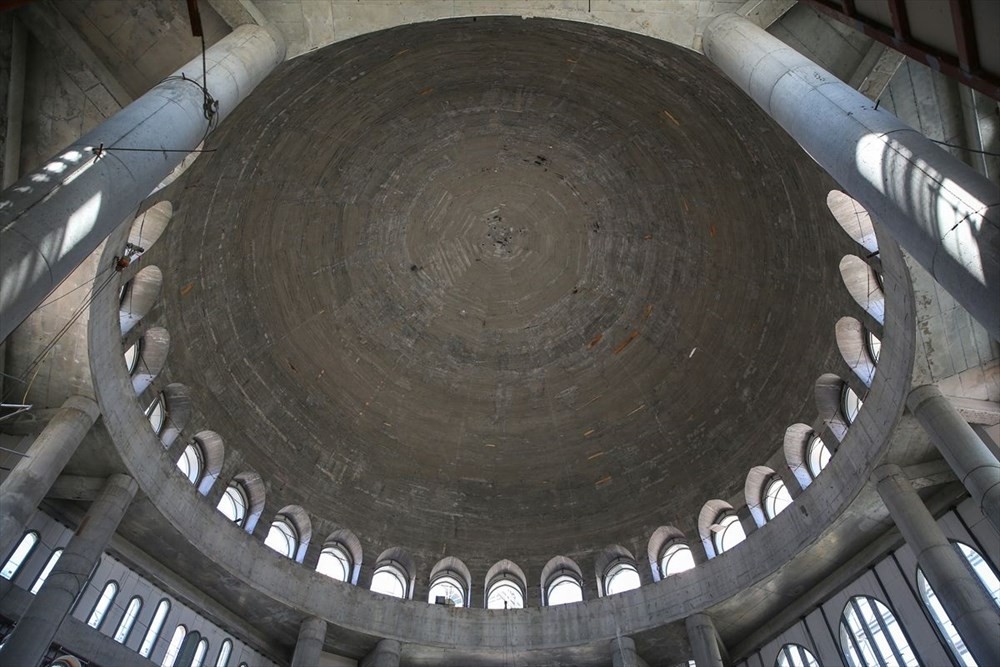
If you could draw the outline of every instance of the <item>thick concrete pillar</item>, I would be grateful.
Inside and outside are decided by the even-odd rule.
[[[724,667],[713,619],[706,613],[695,613],[685,619],[685,623],[696,667]]]
[[[0,341],[6,338],[41,302],[47,294],[77,267],[123,221],[132,216],[149,193],[284,59],[285,47],[277,33],[255,25],[241,26],[207,50],[206,88],[211,97],[207,109],[202,87],[202,60],[199,56],[142,96],[0,194]]]
[[[989,448],[935,385],[923,385],[912,390],[907,398],[907,405],[987,519],[1000,532],[1000,462]]]
[[[395,640],[383,639],[377,645],[373,651],[361,661],[360,667],[399,667],[401,656],[401,643]]]
[[[1000,299],[996,298],[1000,277],[1000,188],[886,111],[877,109],[872,101],[756,25],[734,13],[715,17],[703,33],[704,54],[773,118],[854,198],[987,330],[994,339],[1000,339]]]
[[[896,525],[917,558],[919,565],[942,605],[977,662],[982,665],[1000,665],[1000,614],[991,598],[955,547],[944,534],[901,469],[896,464],[885,464],[876,469],[872,475],[878,490]]]
[[[92,399],[76,396],[67,400],[44,429],[35,439],[27,453],[17,464],[0,486],[0,558],[8,554],[21,537],[27,523],[99,415],[99,407]]]
[[[20,170],[20,156],[25,86],[27,36],[23,24],[15,17],[11,16],[7,22],[11,30],[10,67],[7,96],[6,121],[6,134],[4,146],[4,157],[2,179],[2,187],[7,188],[16,181]]]
[[[138,483],[128,475],[116,474],[109,477],[100,495],[91,505],[57,563],[9,637],[0,654],[0,664],[33,667],[38,665],[49,648],[60,626],[84,587],[138,490]]]
[[[326,636],[327,624],[323,619],[316,617],[309,617],[301,622],[297,641],[291,663],[291,667],[314,667],[319,664]]]
[[[612,667],[639,667],[640,663],[635,647],[635,642],[629,637],[619,637],[610,641],[610,646],[612,661]]]

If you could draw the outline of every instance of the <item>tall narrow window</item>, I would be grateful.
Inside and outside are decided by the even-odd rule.
[[[134,373],[137,367],[140,354],[140,344],[138,339],[130,347],[125,350],[124,357],[127,371],[130,376]]]
[[[955,545],[962,554],[998,607],[1000,607],[1000,580],[992,568],[983,558],[979,552],[960,542]]]
[[[924,603],[945,639],[950,649],[961,664],[967,667],[978,667],[976,663],[963,640],[925,576],[922,570],[918,568],[917,573],[918,588]]]
[[[280,517],[273,522],[265,539],[265,545],[277,552],[289,558],[294,558],[298,545],[298,539],[297,532],[287,519]]]
[[[139,650],[140,655],[144,657],[149,657],[158,639],[170,609],[170,604],[168,600],[164,599],[159,602]]]
[[[43,569],[36,578],[30,590],[31,594],[37,594],[61,556],[64,549],[60,548],[53,551]]]
[[[232,482],[224,493],[216,508],[231,521],[242,527],[245,523],[248,504],[247,497],[242,485],[237,482]]]
[[[831,453],[819,435],[814,435],[809,442],[807,449],[807,463],[810,473],[813,478],[817,477],[830,461],[831,457]]]
[[[227,639],[223,641],[223,642],[220,648],[218,656],[215,663],[215,667],[227,667],[231,656],[233,644],[231,640]]]
[[[717,519],[717,523],[711,527],[714,533],[713,538],[717,552],[721,554],[731,549],[742,542],[746,539],[746,535],[742,525],[737,515],[733,513],[724,513]]]
[[[191,663],[191,667],[203,667],[205,658],[208,652],[209,646],[208,640],[206,638],[202,638],[197,645],[194,656]]]
[[[889,608],[881,602],[868,596],[855,596],[849,600],[842,615],[840,627],[841,647],[849,667],[867,667],[871,665],[890,667],[919,667],[919,663],[895,616]]]
[[[814,655],[806,648],[797,644],[785,644],[780,650],[775,663],[775,667],[821,667]]]
[[[15,577],[36,546],[39,540],[39,536],[37,532],[33,531],[28,531],[21,539],[0,571],[0,576],[6,579],[11,580]]]
[[[436,603],[439,597],[444,598],[445,601],[456,607],[464,607],[466,602],[465,597],[465,588],[457,576],[451,573],[446,573],[435,578],[430,588],[428,596],[428,602],[432,603]]]
[[[692,551],[688,545],[680,542],[675,542],[667,547],[663,552],[660,562],[662,576],[666,577],[695,568],[695,564]]]
[[[560,574],[552,579],[549,583],[546,590],[546,598],[548,606],[553,606],[570,603],[579,602],[583,600],[582,584],[574,577],[568,574]]]
[[[114,641],[120,644],[126,643],[133,627],[142,607],[142,599],[138,596],[134,596],[129,602],[122,617],[114,636]]]
[[[766,517],[771,520],[792,503],[792,499],[783,481],[776,476],[770,480],[765,488],[764,499],[764,509]]]
[[[157,395],[146,409],[145,413],[155,434],[159,435],[163,428],[166,415],[163,400],[161,395]]]
[[[189,480],[193,484],[197,485],[201,479],[204,466],[204,458],[201,448],[196,441],[192,441],[185,448],[177,462],[177,466],[181,471]]]
[[[604,589],[606,595],[612,595],[638,588],[641,584],[638,572],[633,564],[626,562],[617,562],[610,567],[607,571],[604,578]]]
[[[118,591],[118,583],[110,580],[105,586],[100,596],[96,602],[88,619],[87,623],[91,628],[99,629],[103,623],[108,611],[113,603]]]
[[[350,558],[346,551],[338,544],[332,544],[325,547],[320,554],[316,569],[319,572],[337,580],[347,582],[349,581],[352,567]]]
[[[175,661],[181,648],[187,633],[186,627],[181,624],[176,627],[161,663],[161,667],[173,667]]]

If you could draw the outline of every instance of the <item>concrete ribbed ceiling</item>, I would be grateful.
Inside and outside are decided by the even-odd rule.
[[[737,493],[747,470],[775,454],[787,424],[814,419],[811,384],[834,358],[833,324],[847,302],[836,267],[847,241],[824,207],[831,181],[700,55],[662,42],[584,24],[500,18],[446,21],[394,29],[325,48],[284,64],[222,126],[174,199],[178,213],[156,258],[167,274],[165,323],[172,333],[171,378],[191,384],[201,427],[213,429],[268,482],[270,509],[297,502],[313,515],[318,539],[335,526],[351,528],[372,549],[400,544],[428,566],[443,554],[463,558],[476,571],[505,556],[538,565],[556,553],[581,554],[618,541],[640,557],[652,528],[669,523],[690,530],[704,501]]]

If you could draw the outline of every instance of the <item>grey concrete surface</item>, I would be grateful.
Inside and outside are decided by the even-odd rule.
[[[315,617],[308,617],[301,622],[297,639],[291,661],[291,667],[312,667],[319,664],[326,636],[327,623],[323,619]]]
[[[360,667],[400,667],[402,646],[399,641],[386,639],[380,641],[372,652],[359,663]]]
[[[719,646],[718,634],[711,616],[704,613],[696,613],[684,619],[696,667],[723,667],[723,661]]]

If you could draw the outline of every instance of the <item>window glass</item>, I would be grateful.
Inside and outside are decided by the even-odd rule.
[[[159,435],[163,427],[165,420],[165,411],[162,398],[161,396],[157,396],[146,409],[145,413],[155,433]]]
[[[392,565],[383,565],[377,569],[372,578],[371,587],[372,591],[386,595],[399,598],[405,598],[407,589],[405,576],[400,569]]]
[[[604,582],[604,587],[606,595],[612,595],[634,589],[638,588],[641,584],[638,572],[632,564],[624,562],[619,562],[611,567],[606,574]]]
[[[810,473],[815,479],[831,460],[831,453],[819,435],[814,435],[809,443],[807,451],[807,463]]]
[[[324,548],[319,557],[316,569],[319,572],[337,580],[347,582],[350,580],[351,568],[351,561],[345,550],[340,545],[332,545]]]
[[[994,571],[978,551],[962,543],[958,543],[955,545],[965,558],[998,607],[1000,607],[1000,581]]]
[[[9,580],[14,578],[38,542],[39,538],[38,533],[31,531],[23,536],[0,571],[0,576]]]
[[[849,601],[843,613],[840,628],[842,649],[849,667],[867,667],[871,665],[884,665],[888,667],[919,667],[919,663],[896,618],[890,609],[880,601],[866,596],[856,596]]]
[[[450,575],[436,577],[430,588],[428,599],[429,603],[436,603],[438,597],[443,597],[455,606],[460,607],[465,606],[465,597],[464,588],[459,580],[455,577]]]
[[[976,663],[933,589],[930,585],[921,569],[918,568],[917,573],[918,588],[924,603],[945,639],[950,649],[961,664],[967,667],[978,667]]]
[[[265,544],[275,551],[289,558],[293,558],[297,548],[297,538],[295,529],[283,518],[279,518],[272,523],[267,536],[265,540]]]
[[[871,331],[866,330],[866,336],[865,338],[868,351],[872,361],[876,364],[879,362],[881,349],[881,342],[879,338],[874,335]]]
[[[524,597],[520,587],[513,581],[506,579],[502,579],[493,583],[490,588],[487,597],[487,609],[519,609],[524,607]]]
[[[132,375],[136,369],[139,358],[139,341],[137,341],[124,351],[124,357],[128,374]]]
[[[197,646],[191,663],[191,667],[203,667],[205,658],[207,654],[209,646],[207,639],[203,638],[199,642]]]
[[[230,520],[238,525],[243,526],[245,522],[248,502],[244,491],[239,483],[235,482],[229,485],[216,508]]]
[[[819,663],[813,654],[803,646],[796,644],[787,644],[782,647],[775,662],[775,667],[821,667]]]
[[[61,556],[64,549],[58,548],[50,556],[43,569],[36,578],[30,590],[31,594],[37,594]]]
[[[665,549],[661,558],[661,573],[665,577],[695,568],[695,563],[692,551],[688,545],[681,543],[676,543],[669,546]]]
[[[95,604],[87,623],[92,628],[99,629],[118,592],[118,584],[112,581],[107,583]]]
[[[792,503],[792,499],[785,484],[779,478],[775,477],[767,485],[765,489],[764,502],[764,511],[768,519],[772,519],[785,509]]]
[[[547,590],[547,605],[552,606],[583,601],[583,596],[582,587],[578,580],[567,574],[556,576],[549,584]]]
[[[203,466],[203,457],[200,446],[196,442],[192,442],[187,445],[177,463],[178,467],[186,477],[190,480],[192,484],[198,484],[201,479]]]
[[[714,527],[714,540],[717,552],[721,554],[731,549],[745,540],[746,535],[738,517],[736,514],[729,513],[722,516]]]
[[[170,608],[170,604],[168,600],[164,599],[159,602],[139,650],[140,655],[144,657],[148,657],[153,649],[165,622]]]
[[[118,643],[123,644],[127,641],[128,637],[142,607],[142,601],[140,597],[136,596],[130,600],[116,631],[113,639]]]
[[[217,658],[215,663],[215,667],[228,667],[228,663],[232,652],[232,643],[230,639],[225,639],[222,644]]]
[[[846,420],[849,425],[855,421],[863,405],[863,401],[850,387],[845,384],[842,391],[842,409]]]
[[[161,667],[173,667],[174,663],[181,648],[187,633],[186,629],[184,625],[178,625],[175,629],[163,659],[161,663]]]

